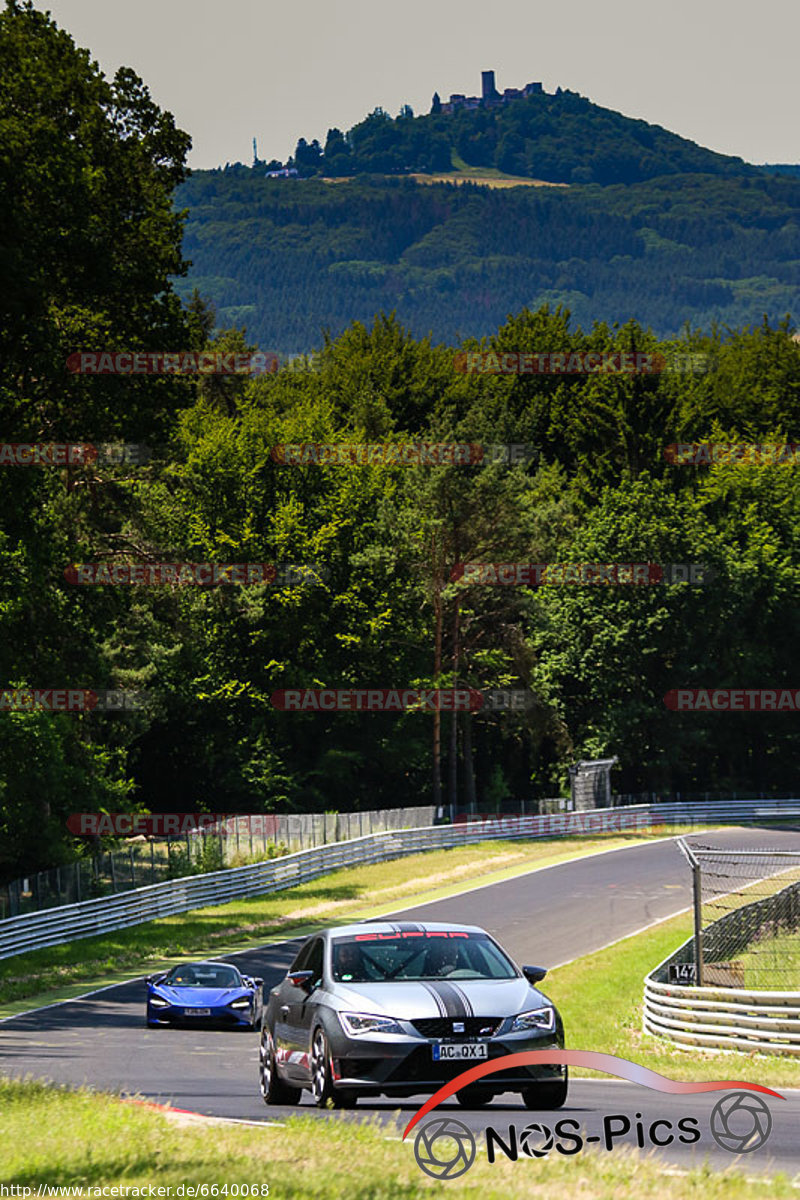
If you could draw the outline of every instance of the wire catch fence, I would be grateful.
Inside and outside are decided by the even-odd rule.
[[[695,932],[691,981],[701,986],[724,986],[757,990],[800,991],[800,852],[774,848],[728,849],[694,843],[689,847],[681,838],[678,843],[693,869]]]

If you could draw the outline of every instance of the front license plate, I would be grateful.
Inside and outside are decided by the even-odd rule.
[[[205,1017],[210,1016],[211,1012],[210,1008],[185,1008],[185,1015],[198,1017],[205,1016]]]
[[[488,1059],[488,1045],[484,1043],[449,1043],[445,1044],[437,1043],[432,1046],[433,1061],[448,1060],[475,1059]]]

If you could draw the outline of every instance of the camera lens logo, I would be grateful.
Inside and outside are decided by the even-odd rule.
[[[435,1179],[446,1180],[454,1179],[464,1174],[473,1164],[476,1152],[476,1143],[473,1134],[465,1124],[452,1118],[442,1117],[425,1123],[418,1132],[414,1146],[415,1157],[420,1168]]]
[[[520,1137],[520,1146],[526,1155],[537,1158],[546,1156],[553,1147],[554,1141],[552,1132],[547,1125],[536,1123],[531,1123],[522,1130]]]
[[[748,1153],[756,1150],[765,1144],[771,1134],[772,1122],[771,1112],[763,1099],[753,1093],[740,1091],[728,1094],[717,1103],[711,1113],[710,1126],[712,1135],[719,1146],[732,1153]]]

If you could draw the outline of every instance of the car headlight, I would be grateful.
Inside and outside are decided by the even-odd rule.
[[[546,1006],[517,1015],[513,1022],[511,1032],[531,1030],[550,1032],[555,1030],[555,1009],[551,1006]]]
[[[149,1002],[151,1006],[159,1008],[168,1007],[170,1006],[168,1001],[157,995],[151,995],[149,998]]]
[[[402,1034],[403,1030],[397,1021],[392,1018],[372,1015],[347,1012],[339,1012],[339,1017],[345,1033],[351,1036],[380,1033],[385,1034]]]
[[[247,998],[239,998],[239,999],[232,1001],[229,1006],[234,1009],[240,1009],[249,1008],[251,1004],[251,1000]]]

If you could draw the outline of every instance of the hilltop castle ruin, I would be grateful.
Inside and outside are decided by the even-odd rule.
[[[455,93],[450,95],[448,102],[441,102],[438,93],[434,93],[431,112],[452,113],[456,111],[492,107],[529,96],[545,94],[541,82],[531,82],[523,88],[507,88],[500,94],[495,85],[495,73],[492,69],[481,72],[482,86],[482,93],[480,97]]]

